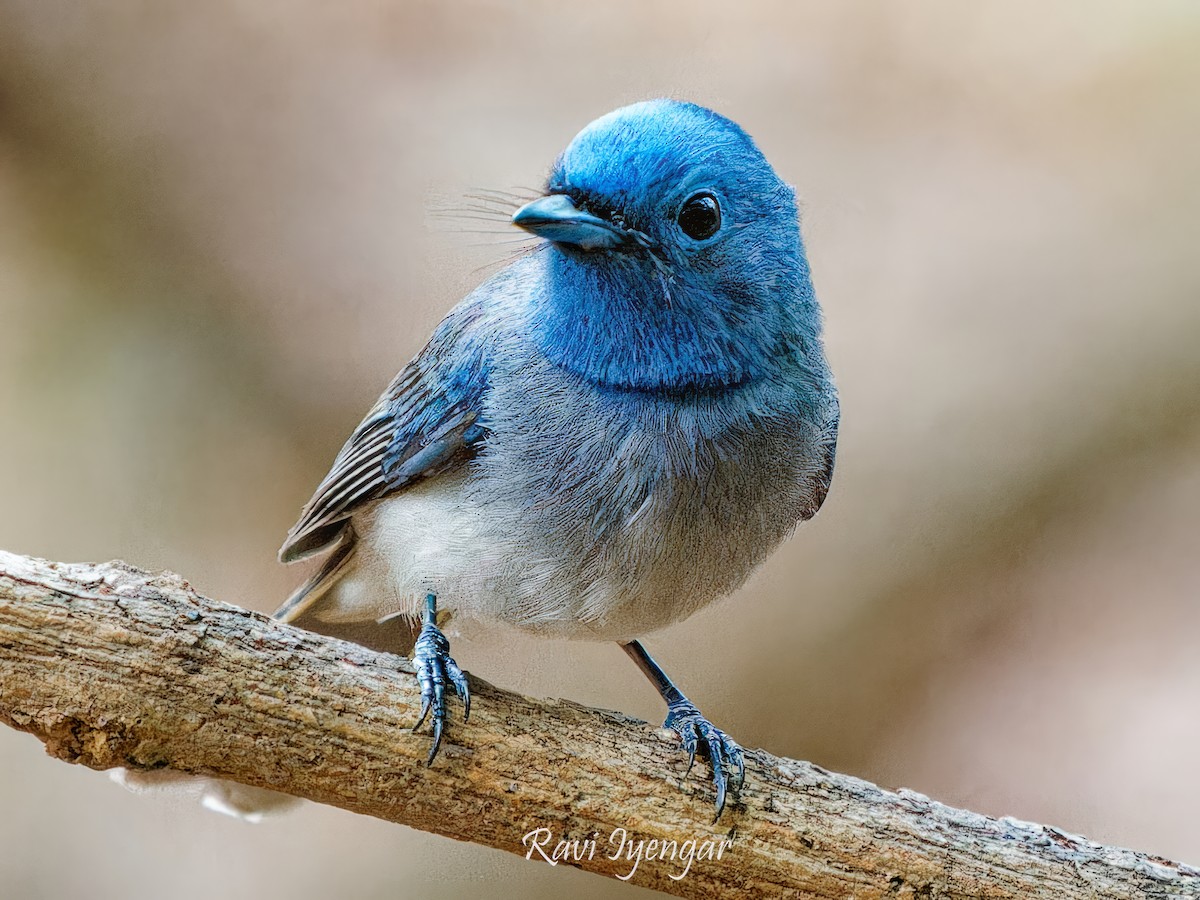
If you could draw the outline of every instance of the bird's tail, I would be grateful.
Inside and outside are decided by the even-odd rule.
[[[357,542],[352,528],[347,527],[320,569],[299,586],[279,608],[271,616],[284,623],[295,624],[322,599],[345,572],[347,566],[354,554]]]
[[[294,591],[290,597],[272,614],[275,619],[307,630],[359,644],[378,651],[410,656],[422,623],[405,615],[396,615],[380,621],[325,621],[321,616],[322,610],[336,609],[341,601],[337,592],[342,580],[351,570],[358,541],[353,528],[348,525],[320,568]]]

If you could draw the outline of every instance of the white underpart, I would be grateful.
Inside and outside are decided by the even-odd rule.
[[[448,611],[487,613],[479,608],[483,604],[483,580],[504,567],[503,538],[498,532],[494,511],[485,514],[464,489],[465,473],[430,478],[353,516],[357,547],[344,575],[312,612],[315,618],[330,623],[377,621],[397,614],[420,615],[425,595],[432,593],[439,597],[439,607]]]
[[[467,471],[434,477],[381,501],[354,516],[355,551],[342,576],[309,612],[317,620],[331,624],[379,621],[398,614],[419,617],[427,594],[437,596],[439,611],[453,614],[454,630],[468,633],[478,626],[509,627],[554,637],[599,640],[627,639],[665,624],[664,617],[640,618],[653,611],[646,607],[605,618],[612,609],[613,588],[605,582],[570,583],[571,565],[529,539],[526,529],[528,512],[495,497],[481,504],[466,485]]]
[[[445,594],[448,578],[479,563],[480,516],[464,503],[459,480],[434,478],[417,485],[354,516],[353,523],[357,539],[355,552],[347,571],[314,612],[315,618],[332,623],[375,621],[397,613],[417,614],[426,593]]]

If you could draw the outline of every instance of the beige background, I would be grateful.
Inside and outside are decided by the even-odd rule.
[[[624,102],[667,93],[708,103],[742,122],[804,199],[804,225],[845,410],[837,476],[827,506],[736,597],[646,641],[709,715],[743,742],[991,813],[1044,821],[1100,839],[1200,863],[1197,694],[1200,687],[1200,266],[1196,265],[1200,184],[1200,8],[1194,3],[882,2],[433,4],[0,0],[0,547],[64,560],[115,558],[180,571],[208,594],[270,610],[298,577],[274,563],[274,550],[350,428],[450,306],[517,246],[506,229],[440,214],[475,189],[538,185],[553,157],[588,120]],[[0,731],[0,893],[5,897],[318,897],[635,896],[628,887],[318,807],[257,827],[125,793],[98,774],[49,761],[31,737]],[[507,636],[457,646],[458,661],[499,685],[662,717],[654,693],[615,647],[516,641]]]

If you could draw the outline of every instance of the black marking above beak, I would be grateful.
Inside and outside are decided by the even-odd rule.
[[[606,250],[647,245],[646,238],[638,232],[625,229],[616,224],[578,209],[570,197],[564,194],[551,194],[534,200],[518,209],[512,218],[513,224],[557,244],[569,245],[585,251]]]

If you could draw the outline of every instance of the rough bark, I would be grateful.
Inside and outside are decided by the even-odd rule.
[[[455,716],[436,764],[423,766],[429,736],[410,733],[420,698],[408,660],[277,623],[264,615],[204,598],[173,573],[149,574],[119,562],[97,565],[50,563],[0,552],[0,720],[41,739],[52,756],[98,769],[167,767],[277,790],[444,835],[526,855],[525,835],[548,828],[547,856],[561,840],[574,841],[584,858],[564,862],[600,874],[625,877],[635,865],[626,852],[613,859],[621,834],[646,843],[631,882],[686,897],[1157,898],[1200,897],[1200,871],[1168,860],[1094,843],[1058,829],[953,809],[909,791],[889,792],[861,780],[756,750],[747,754],[746,788],[716,826],[712,824],[712,792],[700,763],[689,778],[678,746],[665,732],[623,715],[559,700],[535,700],[471,679],[475,699],[468,724]],[[684,872],[689,845],[697,849],[685,876]],[[716,860],[714,842],[731,841]]]

